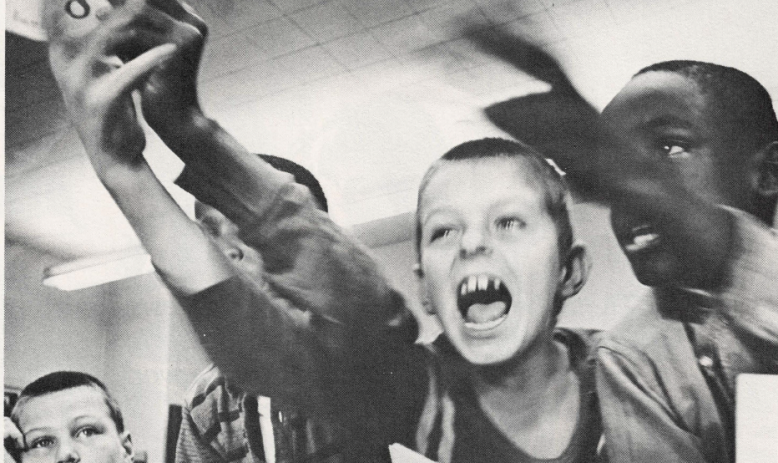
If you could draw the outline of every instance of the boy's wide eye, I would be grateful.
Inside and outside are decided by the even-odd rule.
[[[431,234],[430,238],[430,242],[433,242],[453,236],[454,230],[451,228],[436,228]]]
[[[503,230],[516,230],[524,228],[525,222],[517,218],[511,217],[506,218],[502,218],[497,221],[496,225],[498,229]]]

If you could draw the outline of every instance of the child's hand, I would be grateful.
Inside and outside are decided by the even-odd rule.
[[[20,454],[24,448],[24,436],[9,417],[4,417],[4,425],[3,425],[5,454],[4,455],[4,463],[18,463],[20,460]]]
[[[166,40],[177,45],[179,51],[172,58],[161,65],[151,74],[142,89],[142,103],[143,115],[151,127],[163,137],[172,136],[181,128],[181,124],[190,124],[192,115],[200,113],[196,84],[200,61],[207,34],[207,26],[191,7],[177,0],[147,0],[150,4],[170,17],[169,29],[166,33]]]
[[[166,19],[163,14],[147,6],[143,0],[129,0],[125,4],[106,13],[97,28],[75,43],[67,37],[50,34],[50,61],[53,73],[59,85],[72,120],[91,159],[99,174],[102,170],[116,164],[131,164],[139,161],[145,144],[145,138],[137,117],[131,95],[132,91],[142,86],[151,72],[175,54],[176,46],[166,42]],[[125,64],[118,60],[118,55],[131,57]]]

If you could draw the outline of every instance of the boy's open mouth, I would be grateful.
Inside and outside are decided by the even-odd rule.
[[[643,224],[632,228],[626,236],[624,242],[624,247],[625,251],[632,253],[645,251],[659,244],[660,240],[660,236],[653,228],[651,224]]]
[[[462,280],[458,287],[458,294],[457,305],[467,327],[473,329],[484,330],[493,328],[500,324],[506,318],[511,306],[512,298],[508,289],[499,279],[486,275],[471,275]]]

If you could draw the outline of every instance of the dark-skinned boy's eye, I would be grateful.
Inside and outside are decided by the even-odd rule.
[[[684,143],[676,142],[669,142],[663,144],[661,148],[665,155],[669,159],[681,159],[686,158],[689,154],[688,149],[688,145]]]

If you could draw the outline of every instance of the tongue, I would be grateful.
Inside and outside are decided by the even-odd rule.
[[[486,323],[498,319],[506,313],[507,309],[506,303],[501,301],[497,301],[489,304],[476,303],[470,306],[467,312],[466,321],[472,323]]]

